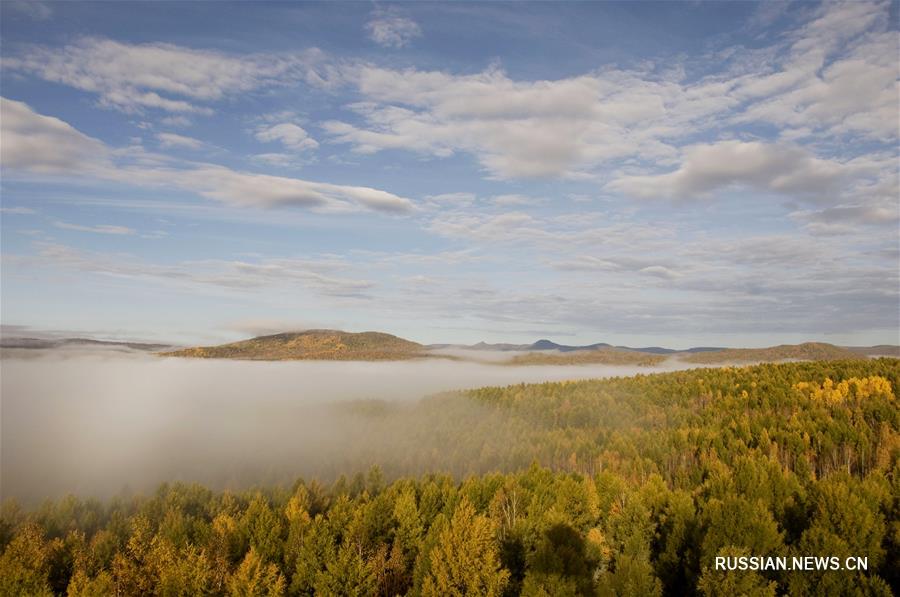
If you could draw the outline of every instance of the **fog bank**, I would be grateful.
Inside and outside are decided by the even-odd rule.
[[[220,487],[288,480],[297,476],[349,474],[370,463],[415,462],[415,474],[429,467],[430,457],[436,469],[462,473],[440,458],[444,449],[460,450],[452,437],[433,438],[432,428],[446,424],[465,429],[471,450],[478,450],[479,433],[492,434],[491,415],[460,395],[429,403],[426,409],[418,399],[436,392],[493,385],[628,375],[690,367],[671,359],[659,367],[581,366],[539,366],[519,367],[438,359],[392,362],[329,362],[317,361],[263,362],[162,358],[140,353],[112,353],[93,350],[83,352],[53,351],[4,352],[0,400],[2,431],[0,438],[0,493],[27,502],[68,493],[105,496],[127,487],[145,492],[163,481],[196,481]],[[369,406],[349,401],[378,400]],[[433,456],[409,455],[420,450]]]

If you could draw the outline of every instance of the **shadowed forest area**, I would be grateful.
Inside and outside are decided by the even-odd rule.
[[[600,380],[517,385],[441,394],[412,404],[357,400],[334,405],[352,422],[359,452],[345,452],[346,476],[309,478],[238,491],[222,491],[185,483],[163,484],[153,495],[122,495],[103,501],[70,496],[27,509],[5,501],[0,526],[0,594],[7,595],[695,595],[889,595],[900,587],[900,411],[895,393],[900,381],[900,360],[885,359],[792,363],[694,370]],[[716,556],[865,556],[866,571],[719,571],[713,566]],[[412,423],[418,426],[412,433],[392,433]],[[369,441],[368,434],[390,441]]]

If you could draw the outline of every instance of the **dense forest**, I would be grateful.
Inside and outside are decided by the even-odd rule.
[[[374,401],[343,404],[358,424],[360,452],[346,457],[348,466],[373,465],[364,472],[279,483],[246,490],[222,490],[181,483],[165,484],[150,496],[121,495],[108,501],[69,497],[27,508],[5,501],[0,520],[0,595],[438,595],[890,595],[900,587],[900,412],[895,394],[900,380],[900,361],[893,359],[790,363],[694,370],[603,380],[521,385],[439,395],[409,406]],[[865,556],[865,571],[715,570],[716,556]],[[423,427],[383,453],[373,449],[365,434],[382,434],[413,421]]]

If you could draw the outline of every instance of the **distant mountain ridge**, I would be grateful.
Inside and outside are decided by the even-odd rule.
[[[580,346],[562,345],[544,338],[531,344],[490,344],[483,342],[471,345],[436,344],[424,345],[382,332],[368,332],[352,333],[339,330],[317,329],[268,335],[216,346],[201,346],[159,353],[165,356],[196,358],[217,358],[251,360],[360,360],[369,361],[432,358],[460,359],[459,355],[439,353],[440,349],[511,351],[526,353],[512,357],[508,364],[528,365],[571,364],[625,364],[652,365],[660,363],[670,356],[692,363],[705,364],[752,362],[787,360],[824,360],[865,358],[865,354],[882,354],[896,348],[899,355],[900,348],[887,346],[845,348],[823,343],[806,343],[795,345],[783,345],[759,349],[732,349],[712,347],[697,347],[681,350],[659,347],[633,348],[602,343]]]
[[[868,356],[885,356],[900,357],[900,346],[894,345],[877,345],[872,347],[849,346],[844,348],[856,353]]]
[[[554,350],[562,352],[584,351],[602,349],[611,349],[662,355],[668,354],[704,352],[726,350],[721,347],[694,347],[682,350],[659,347],[641,347],[637,348],[625,346],[617,346],[606,343],[597,343],[586,345],[562,345],[547,339],[541,339],[531,344],[492,343],[481,342],[471,345],[435,344],[426,346],[430,348],[454,348],[466,350],[522,351],[541,351]]]
[[[313,329],[254,337],[247,340],[212,346],[201,346],[177,349],[170,344],[102,340],[81,337],[63,338],[41,338],[18,336],[0,336],[0,347],[6,351],[75,348],[126,349],[156,353],[165,356],[193,358],[255,360],[343,360],[374,361],[437,358],[470,360],[456,353],[439,353],[443,349],[482,351],[519,352],[524,354],[513,356],[504,364],[521,365],[609,364],[614,365],[633,364],[647,366],[658,364],[671,357],[699,365],[782,361],[787,360],[821,360],[854,359],[881,356],[900,358],[900,345],[857,346],[844,347],[815,342],[754,349],[743,348],[697,347],[681,350],[655,346],[637,348],[600,342],[586,345],[572,345],[560,344],[544,338],[530,344],[480,342],[472,345],[448,344],[421,344],[386,333],[374,331],[355,333],[329,329]],[[473,361],[480,360],[473,354]]]

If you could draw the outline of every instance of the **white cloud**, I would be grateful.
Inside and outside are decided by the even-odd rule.
[[[165,184],[167,179],[180,187],[189,189],[202,195],[232,205],[244,207],[262,207],[266,208],[292,206],[341,211],[352,210],[358,206],[376,211],[400,213],[410,211],[413,207],[411,201],[388,192],[367,187],[331,184],[284,177],[242,172],[220,166],[208,164],[198,166],[189,170],[171,170],[146,173],[153,182]]]
[[[601,257],[590,255],[579,255],[565,259],[551,262],[551,267],[563,271],[593,271],[637,273],[670,280],[680,278],[683,274],[675,270],[671,264],[661,265],[662,258],[654,257],[636,257],[612,253]]]
[[[105,162],[108,156],[107,147],[100,141],[85,135],[61,120],[53,117],[37,114],[24,103],[0,97],[0,125],[2,129],[2,142],[0,146],[0,162],[4,168],[25,170],[37,173],[52,174],[93,171]]]
[[[191,119],[185,116],[181,115],[172,115],[161,118],[159,122],[163,125],[171,127],[186,127],[192,124]]]
[[[198,149],[203,146],[203,142],[192,137],[171,133],[158,133],[156,136],[162,147],[169,148],[175,148]]]
[[[660,240],[668,240],[675,234],[671,226],[660,223],[649,225],[632,222],[621,222],[607,221],[602,213],[578,212],[547,217],[538,217],[522,212],[491,213],[472,209],[444,210],[433,215],[428,224],[428,230],[447,238],[466,241],[476,241],[493,245],[505,244],[538,248],[543,253],[556,253],[563,249],[580,254],[587,248],[603,248],[608,251],[612,247],[633,250],[638,243],[644,251],[654,251]],[[642,267],[655,263],[643,263]]]
[[[251,155],[251,160],[272,166],[283,168],[302,166],[304,161],[298,159],[296,154],[281,153],[275,152]]]
[[[61,229],[110,235],[132,235],[137,234],[135,230],[128,227],[116,225],[100,225],[88,226],[59,221],[55,221],[54,226]]]
[[[437,208],[456,207],[454,208],[471,206],[475,202],[476,198],[475,193],[465,192],[455,192],[453,193],[445,193],[427,196],[427,200],[430,206]]]
[[[896,222],[898,218],[898,204],[891,207],[885,206],[868,206],[860,205],[838,206],[815,212],[810,213],[808,217],[811,221],[825,223],[835,223],[846,222],[876,224],[890,224]]]
[[[856,205],[839,205],[820,210],[797,211],[790,214],[793,219],[804,224],[804,229],[815,235],[860,235],[870,240],[872,234],[871,227],[889,227],[895,231],[900,227],[900,204],[895,202],[875,203]]]
[[[4,58],[3,63],[5,69],[31,73],[49,81],[57,82],[98,95],[103,105],[130,112],[152,109],[184,114],[192,113],[209,114],[212,109],[198,104],[211,102],[256,89],[300,80],[319,81],[324,76],[314,70],[319,54],[315,51],[292,55],[264,55],[232,56],[219,52],[193,49],[164,43],[128,44],[106,39],[87,37],[61,48],[34,46],[21,56]]]
[[[49,19],[53,14],[53,10],[48,3],[38,0],[12,0],[4,3],[10,8],[35,20],[41,21]]]
[[[30,208],[22,207],[0,207],[0,213],[4,213],[16,215],[32,215],[38,212]]]
[[[164,230],[151,230],[151,231],[140,234],[140,237],[146,239],[158,239],[165,238],[169,236],[168,232]]]
[[[643,274],[649,275],[661,278],[671,280],[679,278],[683,274],[663,266],[655,265],[642,268],[638,271]]]
[[[735,122],[763,122],[805,131],[806,137],[815,130],[830,135],[859,135],[887,140],[897,138],[896,114],[897,81],[896,57],[898,49],[896,32],[888,29],[890,4],[883,2],[824,3],[809,22],[791,35],[791,44],[783,61],[773,73],[749,73],[737,84],[736,95],[753,100],[742,113],[735,116]]]
[[[285,147],[294,151],[301,152],[316,149],[319,145],[314,139],[310,137],[305,129],[293,123],[286,122],[272,125],[263,125],[256,130],[255,136],[258,141],[269,142],[277,141],[282,143]]]
[[[421,29],[417,23],[411,19],[385,11],[377,11],[366,25],[371,40],[384,47],[399,48],[407,46],[414,38],[421,37],[422,33]]]
[[[494,205],[507,207],[512,206],[528,206],[537,204],[542,202],[541,199],[520,194],[504,194],[502,195],[494,195],[490,200]]]
[[[607,188],[641,198],[662,198],[693,199],[707,197],[713,191],[731,186],[748,186],[759,190],[798,195],[822,202],[832,200],[846,169],[841,163],[816,158],[800,147],[769,144],[758,142],[723,141],[717,143],[691,146],[685,149],[680,167],[675,171],[665,174],[622,176],[609,184]]]
[[[474,213],[457,213],[443,214],[433,219],[427,228],[436,234],[452,238],[463,238],[491,242],[517,242],[522,241],[533,242],[542,238],[552,236],[536,219],[527,214],[519,212],[509,212],[497,215],[486,215]]]

